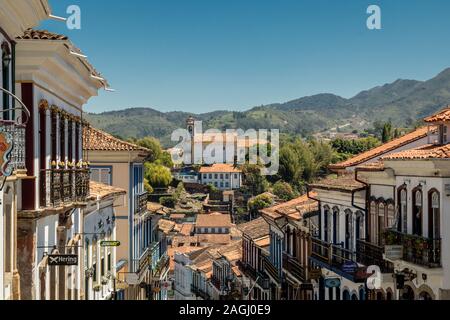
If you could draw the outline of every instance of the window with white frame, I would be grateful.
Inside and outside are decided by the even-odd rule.
[[[112,183],[112,168],[108,167],[93,167],[89,170],[91,170],[91,177],[90,175],[91,180],[97,182],[102,183],[107,185],[111,185]]]

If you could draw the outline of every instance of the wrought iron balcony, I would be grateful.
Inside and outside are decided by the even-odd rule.
[[[357,258],[357,262],[361,264],[366,266],[375,265],[380,267],[382,273],[393,273],[394,269],[392,263],[388,262],[389,261],[384,260],[383,256],[384,252],[384,247],[379,246],[364,240],[357,240],[356,253]]]
[[[300,263],[297,258],[296,258],[289,254],[285,252],[283,254],[283,269],[288,272],[297,279],[302,282],[306,280],[306,276],[305,269]]]
[[[5,154],[9,162],[6,168],[8,174],[13,174],[22,171],[26,171],[25,160],[25,134],[26,126],[13,121],[0,120],[0,133],[3,137],[4,141],[0,141],[0,151]],[[4,159],[4,156],[1,157]]]
[[[211,279],[211,283],[216,289],[220,291],[223,290],[222,285],[220,280],[214,276],[212,276]]]
[[[356,253],[350,250],[348,250],[339,245],[335,245],[316,238],[312,238],[312,251],[311,256],[312,260],[320,265],[337,273],[344,277],[356,282],[363,282],[365,278],[360,278],[359,270],[359,266],[356,261]],[[349,266],[352,266],[352,271],[348,271]]]
[[[243,261],[238,261],[237,263],[239,267],[246,276],[251,278],[254,281],[264,290],[268,290],[270,285],[270,281],[267,275],[262,272],[257,271],[254,267],[247,263],[241,262]]]
[[[134,260],[134,269],[138,275],[141,280],[143,276],[144,276],[147,270],[149,269],[150,257],[151,252],[149,248],[147,248],[141,255],[138,260]]]
[[[386,245],[398,245],[403,247],[403,260],[409,262],[419,265],[431,268],[438,268],[442,266],[441,257],[441,239],[435,239],[425,238],[420,236],[402,233],[395,230],[387,230],[385,233],[385,241]]]
[[[204,300],[209,300],[210,298],[208,294],[203,290],[199,288],[195,285],[191,285],[191,292],[195,295],[202,298]]]
[[[0,153],[2,154],[0,159],[1,167],[1,172],[0,177],[3,178],[26,170],[25,157],[25,144],[26,126],[30,118],[30,112],[24,103],[14,94],[1,86],[0,87],[0,92],[9,99],[15,101],[12,106],[6,105],[1,106],[3,110],[0,116]],[[2,188],[5,180],[5,179],[0,183]]]
[[[263,256],[262,263],[263,261],[263,267],[264,271],[278,283],[281,283],[281,280],[279,271],[277,267],[273,265],[273,264],[268,256]]]
[[[148,194],[149,196],[148,192],[144,192],[144,193],[137,195],[136,194],[135,209],[135,215],[140,215],[146,212],[147,210]]]
[[[85,203],[89,195],[89,184],[90,178],[88,169],[50,169],[46,170],[41,170],[40,175],[40,208],[57,208],[65,206]]]

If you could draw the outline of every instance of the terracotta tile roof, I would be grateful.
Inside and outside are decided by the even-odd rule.
[[[422,127],[399,138],[393,140],[380,146],[360,154],[345,161],[335,164],[329,166],[330,170],[335,170],[344,169],[364,163],[364,162],[378,158],[385,154],[403,146],[426,137],[428,133],[428,127]],[[429,130],[434,130],[437,129],[433,127]]]
[[[214,164],[211,166],[205,166],[200,169],[200,173],[239,173],[243,172],[239,169],[230,164]]]
[[[213,212],[215,213],[207,214],[198,214],[197,216],[196,223],[196,227],[231,227],[231,218],[229,214],[224,214],[217,212]]]
[[[270,246],[270,236],[268,235],[264,237],[255,241],[254,240],[255,245],[262,248],[266,248],[266,247]]]
[[[41,30],[27,29],[22,36],[17,37],[17,39],[26,40],[58,40],[62,41],[69,40],[67,36],[50,32],[46,30]]]
[[[194,229],[194,225],[192,224],[188,224],[184,223],[186,224],[182,224],[180,232],[180,234],[186,236],[190,236]]]
[[[205,244],[205,243],[210,244],[226,244],[230,243],[232,237],[228,234],[197,234],[196,236],[198,240],[198,243]]]
[[[158,222],[158,226],[160,230],[167,234],[174,230],[176,224],[175,223],[175,222],[163,219],[160,219]]]
[[[170,217],[170,219],[175,219],[175,220],[179,219],[183,219],[187,216],[184,214],[171,214]]]
[[[355,180],[354,174],[346,174],[339,176],[335,177],[331,176],[321,180],[313,184],[310,184],[310,187],[320,189],[330,190],[349,191],[353,191],[364,188],[365,185]]]
[[[383,158],[383,160],[416,160],[439,159],[450,159],[450,144],[445,145],[428,145],[418,148],[410,150],[407,150],[389,155]]]
[[[424,121],[428,123],[435,122],[443,122],[450,121],[450,105],[444,108],[444,109],[433,115],[424,119]]]
[[[173,211],[173,209],[165,207],[162,205],[158,203],[152,202],[148,202],[147,205],[147,210],[151,212],[151,213],[155,213],[163,215],[165,215]]]
[[[85,126],[83,129],[83,149],[91,151],[140,151],[149,154],[150,150],[128,142],[118,139],[107,133],[98,129],[94,128],[90,126]]]
[[[89,198],[93,200],[99,200],[112,196],[117,196],[126,194],[126,190],[112,186],[100,183],[94,181],[90,181],[90,196]]]
[[[183,247],[179,247],[173,248],[174,247],[169,247],[167,251],[169,259],[170,259],[169,264],[169,270],[173,271],[175,266],[174,257],[176,252],[177,253],[181,253],[181,254],[199,251],[203,250],[202,249],[202,248],[191,246],[181,246]]]
[[[238,229],[240,229],[244,235],[249,237],[252,239],[258,239],[263,237],[269,235],[270,231],[269,225],[264,218],[261,217],[252,221],[237,225]]]
[[[357,167],[358,170],[369,171],[383,171],[385,168],[385,166],[383,162],[381,161],[375,161],[377,162],[372,162],[363,164],[358,166]]]
[[[262,214],[271,219],[276,219],[285,216],[289,218],[297,220],[301,219],[302,215],[309,212],[318,210],[318,205],[317,201],[310,199],[306,194],[301,196],[290,201],[286,202],[261,210]],[[311,193],[312,197],[316,195],[315,193]]]

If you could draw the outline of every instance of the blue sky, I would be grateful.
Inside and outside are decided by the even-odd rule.
[[[132,0],[126,1],[96,0],[50,0],[54,15],[67,16],[66,9],[71,4],[79,5],[82,12],[82,30],[68,30],[64,22],[46,21],[41,27],[70,36],[72,41],[88,55],[90,61],[106,77],[117,92],[113,93],[104,92],[91,100],[85,109],[91,113],[134,107],[150,107],[163,111],[179,110],[196,113],[220,109],[243,110],[259,105],[292,100],[306,95],[327,92],[349,97],[363,90],[401,78],[427,80],[450,65],[450,43],[448,39],[450,0],[392,0],[388,1],[366,0]],[[368,30],[366,26],[367,8],[371,4],[380,5],[382,12],[382,30]]]

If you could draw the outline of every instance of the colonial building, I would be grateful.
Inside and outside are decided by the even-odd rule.
[[[288,299],[292,300],[299,299],[310,299],[312,294],[311,285],[308,278],[309,260],[311,241],[310,231],[313,227],[311,217],[317,213],[317,203],[314,199],[309,199],[306,194],[290,201],[283,203],[261,210],[261,214],[270,227],[270,243],[269,256],[264,256],[262,261],[264,271],[270,279],[270,286],[269,291],[270,299],[275,300]]]
[[[358,177],[365,180],[371,187],[369,210],[369,233],[373,235],[371,240],[381,242],[386,247],[385,260],[393,264],[393,272],[396,288],[399,292],[399,299],[416,300],[445,300],[450,299],[450,252],[448,227],[450,222],[447,212],[450,204],[448,199],[450,187],[450,168],[447,163],[450,156],[450,145],[448,139],[448,135],[450,123],[450,106],[440,112],[424,120],[431,128],[437,128],[437,134],[430,138],[429,144],[420,147],[391,154],[383,157],[380,164],[371,168],[361,168]],[[384,217],[389,220],[395,210],[396,214],[391,223],[385,226],[379,223]],[[389,198],[395,200],[385,205],[383,200]],[[384,226],[384,238],[378,238]]]
[[[119,292],[120,296],[130,300],[148,300],[150,295],[148,289],[152,282],[152,276],[149,266],[154,240],[158,238],[157,233],[157,222],[152,224],[152,216],[147,209],[148,194],[144,189],[144,161],[149,155],[149,150],[116,138],[111,135],[87,125],[84,129],[83,142],[84,153],[91,164],[91,179],[106,184],[121,188],[127,191],[127,198],[125,202],[118,204],[116,216],[116,239],[121,242],[121,246],[117,249],[117,260],[121,269],[117,271],[118,281],[126,283],[126,279],[131,279],[130,273],[138,274],[138,278],[131,282],[125,292]]]
[[[442,159],[446,159],[446,115],[449,113],[447,109],[425,120],[429,125],[367,152],[330,167],[342,175],[320,181],[309,186],[318,193],[310,198],[318,200],[320,205],[319,230],[312,242],[311,262],[317,267],[321,267],[320,277],[315,283],[315,295],[317,299],[340,300],[391,299],[441,299],[446,298],[445,267],[443,263],[442,226],[441,208],[445,207],[445,185],[446,173]],[[371,265],[379,268],[379,282],[375,287],[368,279],[367,269]]]
[[[89,170],[82,151],[83,105],[102,88],[106,87],[107,83],[85,58],[79,56],[80,51],[64,36],[45,31],[27,30],[24,34],[16,39],[16,93],[29,109],[29,120],[25,130],[26,144],[26,161],[27,177],[22,180],[18,193],[18,215],[17,230],[18,268],[21,279],[21,299],[57,299],[66,300],[70,295],[67,280],[69,269],[63,266],[48,266],[48,256],[54,254],[65,254],[72,252],[81,257],[82,239],[78,236],[81,232],[82,220],[81,209],[87,205],[89,190]]]
[[[238,227],[242,232],[242,258],[239,264],[243,277],[242,281],[244,289],[243,300],[269,300],[269,278],[265,273],[263,267],[263,259],[267,259],[269,255],[270,239],[270,232],[269,225],[262,217],[252,221],[238,225]]]
[[[218,251],[219,255],[213,260],[211,281],[212,287],[212,300],[240,300],[243,294],[242,279],[241,280],[242,275],[237,264],[242,258],[242,248],[241,241],[236,241],[226,250]]]
[[[125,190],[96,182],[91,180],[90,185],[90,194],[88,204],[83,210],[83,225],[82,234],[84,239],[83,248],[83,256],[79,263],[79,267],[82,271],[82,275],[81,279],[68,277],[68,282],[73,284],[73,290],[69,292],[72,298],[78,297],[78,288],[83,288],[82,293],[85,300],[106,300],[114,298],[114,283],[116,276],[115,265],[116,267],[116,246],[111,243],[116,241],[116,218],[114,204],[117,201],[122,201],[126,194]]]
[[[47,0],[14,1],[0,0],[0,50],[1,54],[0,69],[0,125],[0,141],[1,145],[0,156],[0,239],[2,246],[0,246],[0,300],[15,300],[20,299],[20,279],[17,262],[17,225],[18,195],[22,179],[26,177],[25,152],[25,130],[30,121],[30,113],[27,106],[23,105],[19,99],[14,97],[17,93],[15,84],[16,74],[17,46],[16,37],[23,35],[27,28],[38,26],[41,21],[47,19],[50,13],[50,8]]]
[[[215,164],[211,166],[205,166],[200,169],[200,175],[201,183],[205,185],[211,185],[221,190],[231,190],[240,189],[242,186],[242,171],[234,166],[229,164]]]

